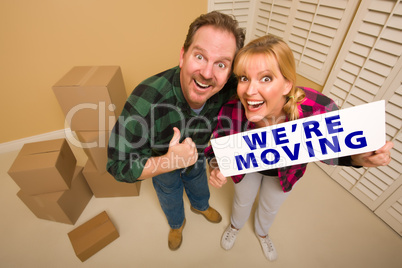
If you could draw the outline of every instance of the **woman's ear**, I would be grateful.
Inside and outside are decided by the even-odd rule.
[[[293,87],[293,83],[287,80],[286,81],[286,82],[284,86],[283,96],[284,94],[285,96],[289,94],[289,93]]]

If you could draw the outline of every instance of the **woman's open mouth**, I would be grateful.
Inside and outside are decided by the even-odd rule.
[[[251,109],[257,109],[262,106],[265,102],[263,101],[247,101],[248,107]]]

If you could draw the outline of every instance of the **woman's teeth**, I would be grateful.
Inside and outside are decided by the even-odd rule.
[[[265,102],[263,101],[247,101],[247,103],[248,105],[254,107],[252,108],[257,108],[263,104]]]

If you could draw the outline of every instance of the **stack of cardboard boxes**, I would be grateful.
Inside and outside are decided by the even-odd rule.
[[[21,190],[16,194],[38,218],[74,225],[93,195],[82,173],[83,168],[76,166],[76,159],[69,145],[65,139],[54,140],[32,143],[28,143],[24,145],[8,172]]]
[[[83,174],[83,167],[76,166],[77,161],[66,139],[52,140],[25,144],[17,156],[8,172],[17,185],[21,188],[17,195],[38,218],[74,225],[91,199],[93,194]],[[105,211],[68,233],[69,239],[78,258],[82,261],[84,261],[119,237],[119,233]]]
[[[136,183],[124,183],[116,181],[106,170],[107,156],[107,149],[110,133],[125,104],[127,97],[121,70],[119,66],[81,66],[73,68],[53,86],[53,90],[65,115],[66,122],[75,133],[78,139],[77,143],[82,147],[88,156],[88,160],[84,168],[83,173],[95,197],[139,196],[140,182]]]
[[[120,67],[116,66],[85,66],[73,68],[53,86],[53,90],[65,115],[66,122],[75,133],[75,137],[54,140],[25,144],[9,170],[9,174],[21,189],[17,195],[30,209],[38,218],[71,224],[75,223],[92,197],[110,197],[139,196],[140,183],[122,183],[117,181],[106,171],[108,142],[111,131],[126,102],[127,96]],[[119,237],[117,230],[105,211],[73,230],[68,234],[75,252],[80,260],[84,261],[114,240]],[[88,157],[85,167],[76,167],[77,161],[69,144],[83,148]]]

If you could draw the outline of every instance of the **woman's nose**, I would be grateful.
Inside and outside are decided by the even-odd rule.
[[[247,88],[246,93],[249,95],[254,95],[258,92],[257,87],[257,86],[254,82],[250,82]]]

